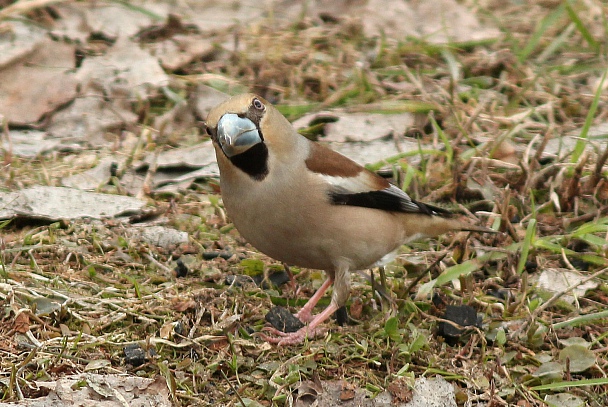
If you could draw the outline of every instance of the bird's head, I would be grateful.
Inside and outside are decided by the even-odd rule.
[[[268,159],[269,149],[276,154],[281,154],[293,144],[293,128],[284,116],[262,97],[252,94],[242,94],[228,99],[211,110],[206,121],[206,128],[216,147],[216,152],[220,161],[220,154],[224,156],[236,166],[256,179],[263,179],[268,172]]]
[[[229,158],[242,154],[257,145],[264,142],[264,137],[261,127],[261,123],[267,112],[267,107],[268,103],[262,98],[251,94],[244,94],[230,98],[216,107],[210,112],[206,121],[207,132],[209,133],[214,143],[219,146],[225,155]]]

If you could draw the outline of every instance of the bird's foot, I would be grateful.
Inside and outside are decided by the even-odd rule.
[[[266,327],[262,329],[270,334],[269,336],[264,333],[259,334],[262,339],[270,343],[276,344],[280,346],[301,344],[306,338],[311,339],[325,334],[326,330],[319,327],[311,328],[308,325],[302,328],[295,332],[283,332],[271,327]]]
[[[302,308],[299,312],[294,315],[297,318],[302,322],[306,324],[313,320],[313,316],[311,310],[307,308]]]

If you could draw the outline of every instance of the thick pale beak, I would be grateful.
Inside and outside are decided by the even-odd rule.
[[[222,116],[218,123],[217,130],[217,139],[226,156],[231,157],[243,153],[258,143],[262,142],[260,135],[254,123],[250,120],[246,118],[242,118],[235,114],[228,113]]]

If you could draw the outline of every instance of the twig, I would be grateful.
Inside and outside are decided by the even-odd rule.
[[[9,16],[15,14],[27,12],[37,8],[45,7],[55,3],[66,2],[67,0],[23,0],[12,4],[6,7],[0,11],[0,21]]]
[[[160,268],[167,273],[168,273],[168,277],[173,275],[173,271],[155,259],[152,255],[151,251],[149,250],[147,254],[144,254],[144,258],[145,257],[151,262],[155,265]]]
[[[229,380],[227,376],[224,371],[220,369],[221,374],[223,375],[225,379],[229,386],[236,396],[240,403],[241,403],[243,407],[247,407],[240,395],[232,384]]]
[[[551,306],[559,299],[564,295],[567,294],[577,287],[588,282],[593,279],[608,271],[608,268],[605,268],[598,271],[584,279],[572,285],[561,291],[556,293],[546,302],[538,307],[522,325],[515,331],[510,335],[510,339],[514,339],[518,336],[529,326],[531,322],[537,318],[539,314]]]
[[[593,212],[582,215],[576,217],[563,220],[563,224],[564,228],[568,228],[570,225],[575,224],[581,222],[586,222],[592,220],[601,215],[608,213],[608,206],[605,206]]]
[[[418,277],[412,281],[408,287],[406,288],[405,295],[407,296],[413,289],[416,284],[429,272],[435,267],[447,256],[447,252],[438,258],[429,266],[427,268],[424,272],[420,273]]]
[[[602,170],[604,165],[608,159],[608,147],[607,145],[602,154],[598,159],[595,166],[595,169],[588,182],[589,190],[594,189],[602,178]]]

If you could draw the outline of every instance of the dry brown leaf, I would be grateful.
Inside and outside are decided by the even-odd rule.
[[[13,328],[16,332],[24,334],[30,329],[30,321],[29,316],[27,312],[19,312],[15,317],[13,323]]]
[[[45,38],[30,55],[0,71],[2,78],[0,82],[0,103],[2,113],[10,123],[23,125],[37,123],[43,116],[51,114],[52,112],[75,98],[77,83],[73,70],[75,66],[75,45],[55,41]]]
[[[196,303],[193,299],[189,298],[180,298],[176,297],[171,299],[172,309],[173,309],[179,312],[184,312],[188,310],[191,310],[196,309]]]
[[[394,402],[407,403],[413,398],[413,392],[406,378],[397,378],[388,385],[387,390],[393,397]]]

